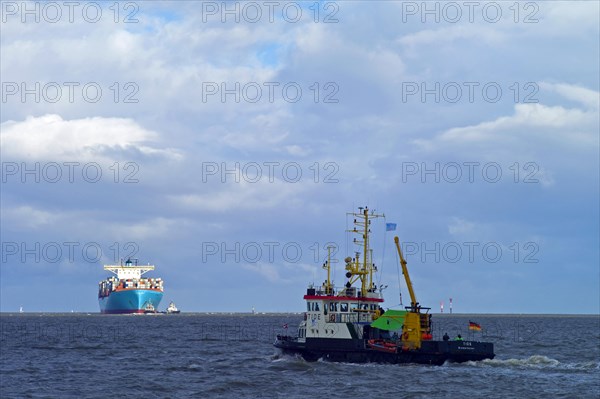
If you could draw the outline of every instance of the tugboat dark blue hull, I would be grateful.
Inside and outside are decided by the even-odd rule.
[[[420,349],[412,350],[404,350],[400,347],[370,347],[364,339],[337,339],[307,338],[305,342],[300,342],[294,338],[286,336],[278,336],[274,346],[280,349],[287,354],[298,354],[308,361],[314,361],[321,359],[328,361],[356,363],[410,363],[436,365],[441,365],[447,362],[456,362],[477,361],[494,358],[493,344],[488,342],[466,341],[422,341]]]

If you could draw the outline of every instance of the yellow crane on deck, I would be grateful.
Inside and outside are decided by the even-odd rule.
[[[430,308],[422,308],[417,302],[416,298],[407,268],[407,263],[403,256],[397,235],[394,240],[398,252],[403,274],[405,278],[406,284],[410,295],[411,303],[410,307],[406,307],[407,311],[402,329],[402,335],[403,349],[419,349],[421,346],[421,341],[425,339],[430,341],[431,337],[431,326],[430,321],[431,315],[427,313]],[[422,309],[427,311],[421,314]]]

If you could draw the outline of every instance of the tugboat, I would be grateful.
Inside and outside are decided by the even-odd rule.
[[[143,314],[153,314],[157,313],[155,308],[151,302],[149,300],[145,305]]]
[[[359,212],[348,214],[354,217],[354,229],[348,231],[362,236],[355,243],[361,246],[362,253],[356,252],[354,257],[345,258],[346,286],[336,291],[330,279],[331,255],[323,266],[327,271],[327,279],[321,287],[309,286],[304,297],[307,306],[303,321],[299,325],[297,336],[277,335],[274,345],[284,353],[301,355],[307,361],[324,360],[357,363],[371,362],[388,363],[412,363],[442,365],[447,361],[454,362],[476,361],[494,358],[493,342],[433,340],[430,308],[420,306],[416,298],[400,246],[398,237],[393,238],[412,303],[403,310],[384,310],[381,306],[384,302],[381,293],[373,282],[373,273],[378,270],[372,260],[369,238],[371,221],[384,216],[360,207]]]
[[[180,311],[176,306],[172,300],[166,310],[166,313],[169,314],[179,314],[180,312]]]

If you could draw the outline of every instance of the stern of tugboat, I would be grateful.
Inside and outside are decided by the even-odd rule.
[[[469,361],[478,361],[486,359],[493,359],[495,356],[493,343],[489,342],[469,341],[446,341],[444,342],[439,342],[439,348],[447,354],[447,359],[448,361],[457,363]]]

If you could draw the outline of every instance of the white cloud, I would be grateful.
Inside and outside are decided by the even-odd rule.
[[[185,226],[185,222],[177,219],[157,216],[126,222],[119,220],[107,219],[105,215],[96,212],[92,210],[49,210],[39,206],[22,205],[24,206],[3,206],[2,211],[2,219],[4,226],[16,231],[30,231],[34,230],[44,233],[51,231],[58,236],[67,232],[72,233],[77,232],[81,236],[88,235],[90,225],[94,226],[92,236],[99,240],[135,241],[140,242],[151,239],[166,237]]]
[[[149,145],[157,140],[158,135],[154,132],[145,129],[130,119],[124,118],[110,118],[94,117],[70,120],[63,120],[60,115],[48,114],[38,117],[31,116],[22,121],[9,121],[2,123],[1,128],[2,132],[0,138],[4,157],[28,160],[67,160],[102,161],[107,162],[112,159],[112,152],[121,151],[136,150],[147,156],[159,156],[176,159],[181,157],[175,149],[162,149],[157,146]]]
[[[275,283],[284,283],[289,282],[289,280],[282,278],[276,265],[268,263],[258,262],[257,263],[247,264],[243,264],[242,267],[243,268],[258,274],[265,278],[269,281]]]
[[[458,235],[471,232],[475,228],[475,224],[466,220],[457,217],[453,217],[451,222],[448,226],[449,233],[452,235]]]
[[[539,103],[527,104],[516,104],[512,115],[499,117],[491,121],[482,122],[476,125],[452,128],[445,131],[430,140],[417,140],[413,142],[428,151],[440,149],[447,149],[447,145],[462,146],[484,146],[493,153],[504,150],[514,153],[525,147],[534,140],[543,148],[550,144],[561,145],[580,150],[587,150],[598,146],[598,108],[594,106],[594,97],[598,98],[599,93],[585,88],[565,84],[551,85],[545,84],[543,87],[554,91],[570,99],[585,105],[586,109],[576,108],[568,108],[564,106],[550,106]]]
[[[547,187],[554,186],[556,181],[554,177],[554,173],[545,167],[539,167],[539,169],[535,169],[529,168],[527,171],[528,175],[535,171],[534,177],[530,178],[539,182],[542,186]],[[524,167],[525,169],[525,164]]]
[[[470,12],[466,6],[457,6],[463,16],[456,22],[451,22],[452,17],[448,16],[442,11],[438,13],[439,23],[433,23],[435,15],[431,13],[427,15],[422,14],[425,9],[418,6],[419,12],[407,17],[408,22],[420,22],[423,17],[428,23],[419,24],[423,29],[403,35],[397,39],[398,43],[407,47],[411,50],[424,45],[434,45],[438,48],[463,41],[474,41],[491,45],[503,45],[515,39],[524,40],[526,36],[530,38],[583,37],[597,32],[599,7],[597,2],[580,2],[574,7],[572,3],[565,1],[548,2],[540,3],[521,3],[518,8],[510,3],[500,3],[500,11],[501,19],[494,23],[487,21],[481,8],[476,6],[473,15],[469,17]],[[471,17],[473,22],[468,22]]]
[[[3,207],[2,212],[2,219],[5,224],[16,227],[20,230],[26,231],[29,230],[38,230],[52,225],[58,221],[60,216],[55,213],[30,206],[20,206],[9,208]]]
[[[129,240],[133,240],[138,242],[155,238],[165,238],[175,231],[177,229],[182,227],[181,221],[160,217],[154,217],[152,218],[140,221],[128,223],[118,222],[112,222],[105,226],[107,236],[114,237],[115,240],[120,240],[124,242]]]
[[[397,52],[385,46],[368,43],[357,43],[350,41],[344,36],[346,33],[325,24],[304,25],[294,38],[296,49],[290,61],[290,66],[300,68],[296,73],[302,73],[304,68],[299,65],[309,65],[310,71],[317,71],[341,84],[340,77],[348,76],[353,78],[356,82],[363,80],[379,87],[386,88],[401,81],[403,72],[406,68],[405,63]],[[343,69],[339,68],[343,64]]]
[[[547,1],[549,2],[538,3],[539,9],[539,22],[535,24],[531,24],[531,30],[547,37],[575,37],[587,36],[589,33],[598,31],[598,15],[600,11],[600,3],[594,1],[586,2],[582,2],[575,4],[568,1]]]
[[[183,207],[189,210],[225,212],[236,210],[252,210],[273,209],[285,203],[304,202],[303,193],[307,191],[309,182],[305,183],[301,182],[296,183],[286,182],[279,179],[270,184],[268,175],[263,175],[260,180],[255,183],[251,183],[245,180],[248,179],[255,179],[255,175],[249,176],[245,178],[241,175],[239,183],[235,183],[233,175],[227,175],[230,182],[221,184],[221,187],[207,186],[206,193],[199,194],[195,193],[169,196],[170,200],[177,206]]]
[[[592,144],[596,137],[590,132],[574,133],[571,129],[576,126],[587,125],[594,121],[594,115],[579,109],[570,109],[560,106],[547,106],[540,104],[516,104],[514,108],[514,115],[501,117],[493,121],[481,123],[477,125],[450,129],[441,134],[438,138],[443,141],[461,141],[465,142],[486,141],[505,141],[507,136],[499,136],[497,132],[525,128],[549,128],[554,129],[554,136],[559,139],[574,141],[586,146]],[[516,132],[520,135],[529,135],[532,130]],[[559,130],[556,128],[570,128]]]
[[[470,40],[477,39],[478,42],[484,42],[492,45],[496,45],[500,42],[507,40],[506,34],[492,26],[470,25],[458,25],[454,24],[447,27],[440,27],[436,29],[425,29],[417,32],[404,35],[397,39],[398,43],[413,49],[418,46],[434,44],[437,46],[454,42],[460,40]]]
[[[285,148],[288,153],[293,156],[298,156],[302,157],[308,155],[311,151],[299,145],[289,145],[285,147]]]
[[[385,213],[406,213],[407,232],[427,225],[456,236],[456,241],[483,240],[512,243],[518,229],[520,237],[540,236],[566,219],[576,251],[583,253],[597,230],[586,225],[597,183],[598,103],[597,82],[598,2],[539,2],[538,24],[513,23],[508,3],[501,4],[504,18],[500,23],[421,23],[417,14],[412,23],[401,23],[400,2],[340,3],[339,24],[314,23],[309,9],[302,23],[221,23],[219,15],[206,24],[195,2],[143,2],[137,24],[114,24],[110,9],[101,23],[23,24],[16,18],[1,27],[2,60],[0,70],[4,82],[98,82],[104,91],[100,103],[85,103],[78,94],[74,104],[63,98],[57,103],[22,101],[17,94],[2,106],[2,159],[92,160],[100,163],[123,159],[123,153],[148,160],[141,170],[139,185],[97,184],[50,185],[16,184],[3,185],[2,224],[10,239],[39,240],[43,234],[62,241],[76,240],[140,241],[166,260],[182,259],[172,266],[189,278],[188,264],[197,260],[198,242],[224,237],[248,242],[264,236],[307,241],[343,230],[343,213],[355,204],[380,204]],[[399,185],[397,161],[496,161],[506,168],[516,162],[538,161],[540,185],[438,184]],[[410,80],[521,82],[542,81],[540,89],[551,96],[536,104],[443,103],[402,102],[401,83]],[[301,183],[269,182],[264,174],[260,183],[202,184],[199,177],[201,161],[225,162],[229,168],[238,161],[286,161],[303,157],[305,172]],[[278,92],[276,102],[222,102],[219,94],[203,103],[202,82],[267,82],[300,82],[305,93],[300,103],[285,103]],[[279,287],[271,282],[321,280],[321,267],[305,265],[251,264],[241,278],[255,277],[258,289]],[[339,83],[338,104],[314,103],[310,84]],[[111,84],[133,82],[140,86],[136,105],[113,101]],[[331,170],[323,168],[327,161],[339,166],[339,184],[314,184],[307,166],[319,161],[321,182]],[[550,196],[534,189],[540,186],[554,186]],[[240,309],[233,296],[223,307]],[[294,308],[293,296],[281,306]],[[506,101],[513,94],[503,85]],[[468,285],[481,283],[474,274]],[[513,181],[508,171],[503,181]],[[587,255],[581,261],[594,264]],[[81,278],[68,283],[82,284]]]
[[[545,82],[541,82],[539,86],[543,89],[556,92],[565,98],[579,103],[587,107],[591,111],[597,111],[600,107],[600,93],[596,91],[586,88],[570,84],[566,84],[562,83],[558,84],[553,84]]]
[[[302,284],[305,284],[314,279],[318,271],[317,266],[303,263],[283,263],[279,264],[273,263],[257,262],[255,263],[248,263],[242,264],[242,268],[253,272],[263,277],[268,281],[275,283],[283,283],[298,282]]]

